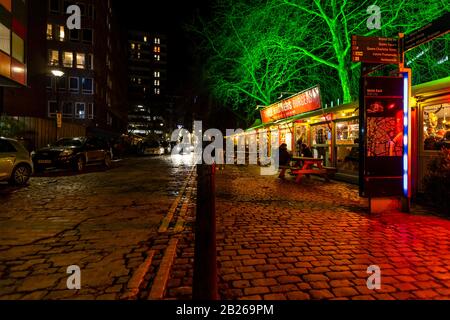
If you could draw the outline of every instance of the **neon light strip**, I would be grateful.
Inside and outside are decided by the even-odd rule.
[[[404,136],[403,159],[403,193],[405,197],[409,197],[409,159],[408,155],[409,147],[408,141],[409,141],[409,86],[409,77],[408,73],[404,73],[404,102],[403,106],[404,116]]]

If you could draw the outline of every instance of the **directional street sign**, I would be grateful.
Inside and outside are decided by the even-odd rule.
[[[396,64],[400,62],[401,55],[400,52],[398,39],[394,38],[378,37],[368,37],[353,35],[352,38],[352,62],[360,62],[378,64]]]
[[[449,32],[450,32],[450,12],[447,12],[446,14],[434,21],[433,21],[420,29],[410,34],[405,36],[404,41],[404,48],[405,52],[414,48],[422,44],[432,40],[437,37],[441,36]]]

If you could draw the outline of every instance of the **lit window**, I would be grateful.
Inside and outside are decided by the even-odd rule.
[[[161,52],[161,48],[159,46],[155,46],[154,48],[154,52],[156,53],[160,53]]]
[[[65,39],[65,30],[64,26],[60,26],[59,29],[59,41],[64,41]]]
[[[137,59],[141,59],[141,54],[139,51],[137,54]]]
[[[76,60],[77,68],[80,69],[85,69],[86,61],[86,55],[83,53],[77,53],[76,56]]]
[[[142,84],[142,79],[140,78],[138,78],[138,84]]]
[[[156,88],[154,89],[155,95],[160,95],[160,89],[159,88]]]
[[[53,25],[51,24],[47,24],[47,40],[52,40],[53,38]]]
[[[11,50],[11,30],[1,23],[0,24],[0,50],[4,51],[5,52],[9,55]]]
[[[154,77],[156,78],[160,78],[160,72],[159,71],[155,71],[154,73]]]
[[[144,36],[144,42],[147,42],[148,40],[147,36]]]
[[[80,119],[85,119],[86,117],[86,107],[85,103],[76,103],[75,112],[75,118]]]
[[[160,38],[155,38],[154,41],[155,44],[160,44]]]
[[[139,43],[137,47],[139,51],[140,49],[141,51],[141,45]]]
[[[72,68],[73,66],[73,53],[71,52],[64,52],[63,55],[63,66],[65,67]]]
[[[13,32],[12,35],[12,57],[18,61],[22,63],[24,63],[25,59],[25,45],[24,40]]]
[[[134,50],[136,46],[135,45],[134,43],[131,43],[131,49]]]
[[[155,61],[160,61],[161,60],[161,56],[158,54],[156,54],[154,55]]]
[[[160,85],[160,80],[155,80],[154,83],[155,86],[159,87]]]
[[[51,66],[58,66],[59,64],[59,51],[55,50],[49,50],[49,55],[48,59],[50,67]]]

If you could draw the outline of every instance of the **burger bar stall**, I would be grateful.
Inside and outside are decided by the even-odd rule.
[[[315,158],[322,158],[325,166],[337,168],[336,179],[358,184],[359,178],[360,156],[359,139],[360,131],[359,106],[358,102],[334,106],[323,106],[320,95],[320,88],[317,86],[280,101],[261,110],[261,124],[248,129],[245,133],[248,137],[258,135],[262,133],[268,136],[267,141],[271,141],[271,133],[278,132],[278,145],[285,143],[292,154],[298,156],[302,155],[303,145],[309,146]],[[423,192],[423,180],[427,173],[429,164],[432,159],[438,157],[443,147],[450,148],[450,76],[442,79],[412,87],[409,108],[412,112],[411,134],[412,162],[410,175],[412,180],[411,191],[413,197],[419,192]],[[401,151],[388,146],[388,152],[401,155]],[[268,148],[270,154],[270,142]]]
[[[302,156],[305,146],[310,149],[314,158],[323,158],[324,166],[338,168],[336,177],[351,182],[358,183],[359,136],[358,104],[354,103],[323,108],[320,93],[320,88],[316,86],[278,102],[261,110],[261,116],[262,124],[245,130],[247,135],[258,135],[262,133],[268,135],[267,141],[271,141],[271,133],[277,132],[279,138],[278,145],[285,143],[292,154],[296,156]]]

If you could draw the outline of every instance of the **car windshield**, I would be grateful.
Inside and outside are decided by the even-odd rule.
[[[82,146],[85,141],[84,139],[60,139],[51,146],[58,147],[78,147]]]

